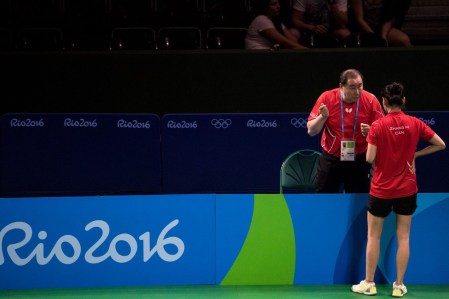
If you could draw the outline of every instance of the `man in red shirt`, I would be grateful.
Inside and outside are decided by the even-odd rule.
[[[337,193],[342,191],[342,185],[346,193],[369,193],[369,174],[371,166],[366,161],[366,155],[367,146],[366,137],[370,126],[374,121],[383,117],[384,113],[377,98],[371,93],[363,90],[363,79],[361,73],[354,69],[348,69],[341,73],[339,87],[322,93],[316,102],[309,116],[307,126],[309,135],[314,136],[323,131],[321,140],[322,152],[317,171],[316,193]]]
[[[416,200],[418,191],[415,170],[415,158],[430,154],[445,148],[445,143],[432,129],[419,119],[409,116],[402,112],[402,108],[405,103],[402,83],[393,83],[386,86],[383,92],[382,101],[387,116],[373,123],[369,131],[366,161],[370,163],[375,163],[374,174],[369,192],[370,196],[367,204],[368,238],[366,250],[366,277],[359,284],[351,286],[353,292],[373,295],[377,293],[374,281],[374,276],[378,261],[380,250],[380,240],[384,220],[392,210],[396,213],[396,230],[398,245],[396,258],[397,274],[396,280],[393,284],[392,296],[401,297],[407,293],[407,289],[403,283],[405,273],[410,255],[409,242],[412,215],[417,207]],[[427,141],[431,144],[423,149],[415,151],[420,139]]]

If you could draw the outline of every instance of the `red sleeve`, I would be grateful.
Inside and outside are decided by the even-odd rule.
[[[373,96],[372,105],[373,107],[370,118],[372,124],[375,121],[384,117],[384,113],[382,108],[378,100],[375,96]]]
[[[322,93],[317,100],[310,114],[309,115],[308,119],[309,121],[314,119],[318,117],[320,115],[319,108],[322,102],[326,103],[325,99],[326,97],[326,93]]]

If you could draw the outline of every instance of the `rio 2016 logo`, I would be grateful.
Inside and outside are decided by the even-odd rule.
[[[44,127],[45,125],[44,119],[34,120],[28,118],[24,120],[16,119],[18,118],[14,118],[10,120],[10,126],[13,127]]]
[[[150,129],[151,127],[151,125],[149,121],[142,122],[135,120],[128,121],[123,119],[120,119],[117,123],[117,127],[119,128],[138,129]]]
[[[422,117],[418,118],[426,124],[430,126],[432,126],[436,124],[436,121],[434,117],[433,117],[429,119],[425,119]]]
[[[250,119],[250,120],[247,121],[247,127],[252,128],[276,128],[277,126],[277,121],[275,120],[271,121],[261,120],[259,121]]]
[[[63,123],[64,127],[88,127],[95,128],[99,125],[98,124],[96,119],[91,120],[87,120],[82,118],[80,119],[76,119],[66,118]]]
[[[184,121],[172,121],[172,120],[167,123],[167,128],[174,129],[196,129],[198,128],[198,124],[197,121],[190,122]]]
[[[64,264],[72,264],[79,260],[82,252],[82,247],[80,242],[74,235],[64,235],[58,239],[48,255],[45,257],[45,246],[43,242],[38,243],[28,256],[22,258],[19,254],[20,249],[29,243],[33,235],[32,227],[27,222],[14,222],[5,226],[0,232],[0,266],[5,263],[5,259],[3,249],[5,235],[13,231],[20,231],[25,236],[21,241],[6,246],[7,255],[13,263],[19,266],[27,265],[34,257],[39,265],[46,265],[55,257],[60,262]],[[135,257],[138,247],[138,242],[132,235],[125,233],[120,234],[114,237],[110,242],[107,252],[102,255],[95,255],[96,250],[105,243],[110,233],[110,228],[107,222],[100,220],[96,220],[89,223],[85,226],[85,230],[88,231],[95,228],[101,230],[101,236],[95,243],[88,248],[84,255],[84,259],[87,263],[96,264],[103,262],[109,258],[118,263],[126,263],[130,261]],[[138,239],[142,242],[143,250],[142,261],[147,262],[156,252],[161,259],[167,262],[174,262],[181,258],[185,249],[184,242],[179,237],[166,237],[167,233],[179,223],[179,219],[174,219],[160,232],[155,245],[152,249],[150,243],[150,232],[146,232],[140,235]],[[126,243],[129,248],[129,254],[123,255],[117,251],[117,245],[119,242]],[[46,239],[48,235],[46,231],[40,231],[37,236],[42,242]],[[168,253],[164,247],[168,245],[175,246],[177,250],[174,254]],[[69,250],[71,254],[66,254]],[[70,251],[67,246],[71,247]]]

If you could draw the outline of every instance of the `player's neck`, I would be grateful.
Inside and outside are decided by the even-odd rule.
[[[342,101],[347,104],[351,104],[357,102],[357,99],[350,99],[344,97],[343,96]]]
[[[387,109],[387,113],[399,112],[402,111],[400,107],[388,107]]]

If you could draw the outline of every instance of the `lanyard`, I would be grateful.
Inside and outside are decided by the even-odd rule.
[[[342,92],[340,90],[340,100],[341,116],[342,134],[342,138],[344,138],[344,113],[342,96]],[[354,121],[353,134],[353,138],[354,140],[356,128],[358,116],[359,106],[359,98],[356,103],[356,112]]]

